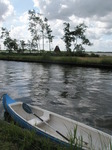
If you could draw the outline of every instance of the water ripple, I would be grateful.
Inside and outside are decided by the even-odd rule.
[[[101,127],[99,123],[101,120],[102,116],[104,116],[102,120],[105,122],[110,119],[110,125],[112,117],[104,117],[107,116],[112,116],[112,99],[111,101],[112,95],[112,70],[104,70],[92,68],[87,68],[75,67],[56,65],[52,65],[32,63],[16,62],[0,61],[0,67],[1,65],[0,74],[0,96],[3,93],[8,93],[12,98],[29,103],[33,105],[41,106],[41,107],[52,111],[60,114],[67,117],[83,122],[94,127],[105,131],[111,133],[111,131],[108,125]],[[0,109],[2,114],[3,110],[4,109]],[[0,108],[3,106],[0,104]]]

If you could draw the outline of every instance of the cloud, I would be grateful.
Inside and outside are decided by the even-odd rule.
[[[51,0],[32,0],[34,1],[34,5],[39,8],[41,13],[50,20],[55,20],[59,19],[65,21],[77,22],[79,22],[79,20],[83,22],[84,21],[89,20],[89,22],[95,21],[98,22],[102,22],[99,24],[104,24],[105,28],[106,28],[110,29],[112,26],[112,7],[112,0],[103,1],[101,0],[68,0],[55,0],[57,1]],[[73,17],[74,15],[74,19]],[[74,20],[75,17],[75,21]]]
[[[64,33],[63,29],[64,27],[63,23],[65,22],[69,22],[71,26],[71,31],[77,25],[84,22],[88,27],[86,33],[87,36],[94,45],[87,49],[92,49],[97,50],[101,48],[103,49],[102,45],[104,45],[104,49],[111,47],[112,40],[112,0],[103,1],[101,0],[32,0],[34,3],[34,7],[36,7],[37,13],[41,13],[45,17],[48,19],[50,26],[53,32],[52,33],[55,37],[53,41],[53,46],[59,45],[63,50],[65,43],[60,39],[62,38]],[[20,16],[16,16],[17,14],[12,18],[7,21],[6,26],[10,29],[9,25],[11,24],[11,36],[14,38],[21,39],[25,39],[23,40],[30,38],[30,35],[28,31],[28,17],[27,10],[25,10],[23,14]],[[10,0],[0,0],[0,22],[2,22],[8,18],[8,16],[12,15],[14,12],[14,7],[11,5]],[[110,39],[108,41],[107,38],[108,38]],[[104,37],[106,36],[106,40]]]
[[[20,40],[25,40],[26,41],[30,39],[31,38],[30,31],[27,29],[29,28],[28,24],[29,26],[28,21],[29,21],[28,18],[29,17],[28,12],[25,12],[20,16],[15,19],[15,17],[13,21],[12,19],[12,23],[10,31],[11,31],[10,34],[10,35],[14,40],[14,38]]]
[[[35,5],[35,6],[39,7],[41,12],[42,12],[47,16],[45,17],[49,17],[49,19],[59,19],[60,17],[64,19],[66,18],[66,19],[72,15],[74,15],[78,17],[84,18],[88,18],[93,17],[91,18],[98,17],[96,18],[101,17],[108,15],[111,11],[112,13],[112,1],[110,0],[101,2],[103,1],[101,0],[69,0],[55,0],[57,1],[49,0],[33,0]]]
[[[58,24],[57,20],[61,20],[64,22],[70,22],[71,26],[76,25],[83,22],[90,28],[91,28],[96,31],[96,27],[99,34],[103,33],[107,34],[111,33],[112,25],[112,6],[112,0],[105,1],[99,0],[68,0],[55,0],[57,1],[51,0],[32,0],[34,1],[34,5],[39,8],[40,12],[51,21],[52,21]],[[106,31],[107,30],[109,31]]]
[[[29,20],[29,17],[28,12],[29,11],[25,12],[19,17],[19,20],[21,23],[28,24]]]
[[[72,29],[77,25],[83,22],[88,26],[86,34],[90,41],[94,43],[94,44],[93,48],[98,50],[100,46],[100,48],[104,49],[102,47],[103,44],[106,50],[106,44],[111,45],[112,42],[111,37],[109,41],[107,39],[105,40],[101,40],[104,36],[108,37],[108,36],[112,37],[112,0],[103,1],[101,0],[55,0],[33,0],[34,4],[39,10],[39,12],[43,14],[46,18],[47,17],[50,23],[54,35],[58,38],[63,36],[63,27],[64,29],[63,23],[65,22],[69,22],[71,26],[71,30]]]
[[[27,25],[23,25],[19,26],[16,27],[12,26],[11,25],[11,29],[10,36],[13,38],[11,39],[23,40],[28,41],[26,40],[30,39],[31,35],[30,37],[30,31],[29,33]]]
[[[85,18],[86,17],[90,18],[90,17],[94,18],[94,17],[98,18],[99,17],[105,16],[112,11],[112,6],[111,8],[112,2],[111,0],[101,2],[103,1],[101,0],[83,0],[83,3],[82,0],[76,0],[72,2],[75,4],[73,5],[72,6],[72,10],[74,7],[74,13],[76,16]]]
[[[4,20],[14,12],[14,9],[9,0],[0,0],[0,22],[4,21]]]

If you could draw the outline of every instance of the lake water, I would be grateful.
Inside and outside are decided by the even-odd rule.
[[[112,134],[112,70],[104,70],[96,68],[87,68],[68,66],[56,65],[52,64],[26,63],[22,62],[4,61],[0,61],[0,97],[3,93],[7,93],[14,99],[35,105],[39,106],[46,109],[57,113],[72,119],[82,122],[86,124],[105,131]],[[0,102],[0,117],[3,118],[4,111],[1,100]]]

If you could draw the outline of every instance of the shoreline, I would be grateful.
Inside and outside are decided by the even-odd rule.
[[[84,67],[97,68],[108,69],[112,69],[112,56],[108,56],[92,57],[84,57],[68,56],[55,56],[43,55],[29,54],[31,55],[27,54],[0,54],[0,60],[11,61],[26,62],[37,63],[41,63],[46,64],[44,63],[51,64],[68,65],[79,67]]]

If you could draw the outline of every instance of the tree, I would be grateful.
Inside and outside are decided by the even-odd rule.
[[[9,36],[9,32],[11,31],[9,31],[5,28],[2,27],[1,30],[1,32],[2,30],[1,35],[2,40],[4,38],[8,38]]]
[[[50,29],[50,25],[48,25],[48,19],[46,18],[42,19],[40,16],[40,14],[35,12],[35,10],[29,10],[29,29],[31,33],[32,37],[33,44],[34,42],[36,47],[37,45],[37,50],[39,47],[40,43],[40,39],[42,39],[42,46],[44,51],[44,46],[45,38],[48,38],[49,42],[49,50],[50,48],[50,43],[52,42],[53,36],[51,34],[52,30]]]
[[[43,50],[44,50],[45,29],[46,29],[46,22],[47,22],[47,19],[45,18],[44,21],[40,18],[40,26],[41,26],[42,40],[43,40]],[[44,22],[45,22],[45,23]]]
[[[17,51],[18,47],[18,45],[16,39],[13,40],[9,37],[4,40],[4,44],[7,48],[9,51],[10,52],[13,50]]]
[[[90,39],[87,39],[85,35],[85,30],[86,32],[87,26],[83,23],[79,24],[79,25],[75,27],[75,30],[70,32],[71,37],[72,35],[72,40],[74,44],[74,50],[79,51],[84,51],[85,50],[83,46],[84,45],[92,46],[91,45],[93,44],[88,40]]]
[[[24,40],[20,40],[19,47],[19,51],[24,53],[26,44]]]
[[[73,42],[75,52],[76,51],[84,52],[85,49],[84,49],[83,45],[87,45],[90,46],[93,44],[88,40],[90,39],[87,39],[85,35],[85,30],[86,32],[87,27],[84,23],[80,24],[79,25],[75,27],[73,31],[70,31],[70,24],[68,23],[64,23],[65,26],[64,31],[64,35],[62,39],[64,40],[67,51],[71,52],[71,49],[70,48],[72,44],[71,43]]]
[[[29,10],[28,14],[29,12],[29,29],[31,33],[32,39],[32,43],[36,43],[33,45],[35,45],[35,49],[36,47],[38,51],[40,38],[39,31],[39,25],[40,19],[38,15],[37,17],[35,10]]]
[[[11,39],[10,35],[9,37],[10,30],[9,32],[6,28],[2,28],[2,33],[1,38],[4,38],[4,42],[3,42],[5,46],[6,46],[10,53],[12,50],[15,50],[15,52],[18,48],[17,40],[15,39]]]
[[[71,52],[71,47],[70,49],[71,45],[71,41],[72,39],[70,33],[70,24],[65,22],[64,25],[65,25],[64,32],[64,36],[61,38],[64,40],[67,52]]]
[[[50,44],[52,43],[54,35],[53,37],[51,34],[52,30],[50,29],[50,25],[47,24],[46,27],[47,36],[49,44],[49,51],[51,51],[51,45]]]

